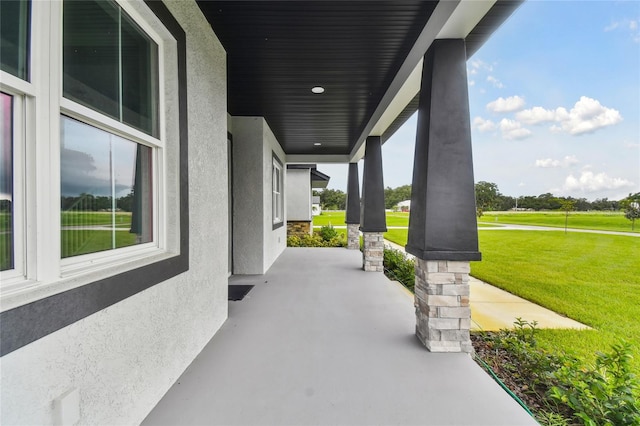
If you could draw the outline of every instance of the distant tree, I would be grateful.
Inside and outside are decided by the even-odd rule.
[[[633,194],[629,194],[629,196],[619,202],[625,214],[625,217],[632,222],[632,231],[636,230],[635,229],[635,220],[640,218],[640,192]]]
[[[560,209],[565,212],[565,235],[567,232],[568,222],[569,212],[574,210],[575,208],[575,204],[576,204],[575,200],[565,199],[566,200],[557,199],[561,206]]]
[[[404,185],[393,189],[389,187],[385,188],[384,192],[385,196],[385,208],[390,209],[397,205],[399,202],[411,199],[411,185]]]
[[[122,211],[131,212],[132,212],[134,195],[134,191],[132,189],[131,192],[125,196],[120,197],[116,201],[117,208],[121,209]]]
[[[495,210],[501,195],[498,190],[497,184],[485,181],[481,181],[475,184],[476,207],[484,211],[490,211]]]
[[[346,203],[346,195],[343,191],[339,190],[329,189],[324,189],[320,194],[320,201],[323,209],[330,210],[344,210]]]

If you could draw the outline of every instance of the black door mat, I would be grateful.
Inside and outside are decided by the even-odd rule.
[[[247,294],[255,285],[228,285],[228,301],[239,301],[243,299]]]

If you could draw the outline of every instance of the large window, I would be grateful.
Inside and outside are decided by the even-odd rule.
[[[0,283],[1,356],[189,269],[187,92],[185,32],[163,2],[116,0],[66,0],[58,1],[0,0]]]
[[[131,126],[155,138],[158,134],[158,47],[115,2],[100,0],[65,0],[63,14],[63,96],[125,125],[119,129],[124,137],[83,123],[82,113],[71,118],[62,115],[60,160],[61,166],[61,258],[69,257],[153,242],[153,148],[129,140],[127,127]],[[149,143],[160,145],[160,141],[153,140]]]
[[[284,218],[283,188],[284,187],[283,178],[283,166],[282,164],[275,154],[273,154],[272,181],[272,207],[273,229],[283,226]]]
[[[175,58],[175,40],[145,3],[114,0],[70,0],[56,1],[2,0],[0,5],[0,183],[0,286],[3,298],[43,283],[63,283],[66,277],[92,271],[94,279],[121,273],[120,264],[166,255],[168,244],[175,250],[180,241],[175,229],[167,230],[167,199],[165,182],[168,164],[175,170],[178,160],[166,160],[167,138],[173,141],[172,150],[177,150],[178,136],[174,133],[176,118],[164,118],[164,90],[166,86],[177,88],[175,60],[171,66],[164,62],[168,54]],[[172,72],[173,80],[161,81],[166,72]],[[81,285],[83,279],[75,279],[74,285]],[[171,108],[177,109],[177,101],[172,100]],[[171,212],[173,224],[178,214]],[[173,123],[169,132],[167,122]]]

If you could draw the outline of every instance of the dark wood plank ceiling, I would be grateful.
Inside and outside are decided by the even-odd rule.
[[[356,141],[397,71],[431,15],[438,1],[262,1],[244,2],[199,0],[198,4],[228,53],[228,107],[230,114],[238,116],[264,116],[287,154],[349,154]],[[326,89],[323,94],[313,94],[310,89],[320,85]]]

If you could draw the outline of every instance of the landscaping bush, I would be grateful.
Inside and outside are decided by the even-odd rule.
[[[597,353],[595,365],[584,366],[576,359],[567,359],[562,367],[550,375],[558,384],[552,387],[549,394],[554,400],[571,408],[575,418],[583,421],[585,425],[640,425],[640,402],[636,399],[640,390],[640,384],[636,378],[631,372],[631,345],[627,343],[620,343],[612,346],[611,353]]]
[[[566,425],[583,424],[587,426],[610,425],[640,425],[640,406],[637,399],[640,392],[640,382],[630,371],[631,345],[624,343],[613,345],[610,353],[598,353],[595,365],[587,365],[579,359],[560,352],[552,353],[538,347],[536,341],[537,330],[535,321],[531,323],[518,319],[513,330],[502,330],[498,332],[484,332],[471,334],[479,363],[499,377],[518,398],[526,402],[541,425]]]
[[[346,247],[347,243],[346,236],[338,232],[330,225],[328,226],[323,226],[319,232],[311,235],[297,236],[289,236],[287,239],[287,247]]]
[[[412,292],[414,291],[415,272],[415,264],[413,258],[408,258],[406,254],[398,250],[385,248],[383,254],[383,264],[385,271],[385,275],[392,279],[399,281]]]

